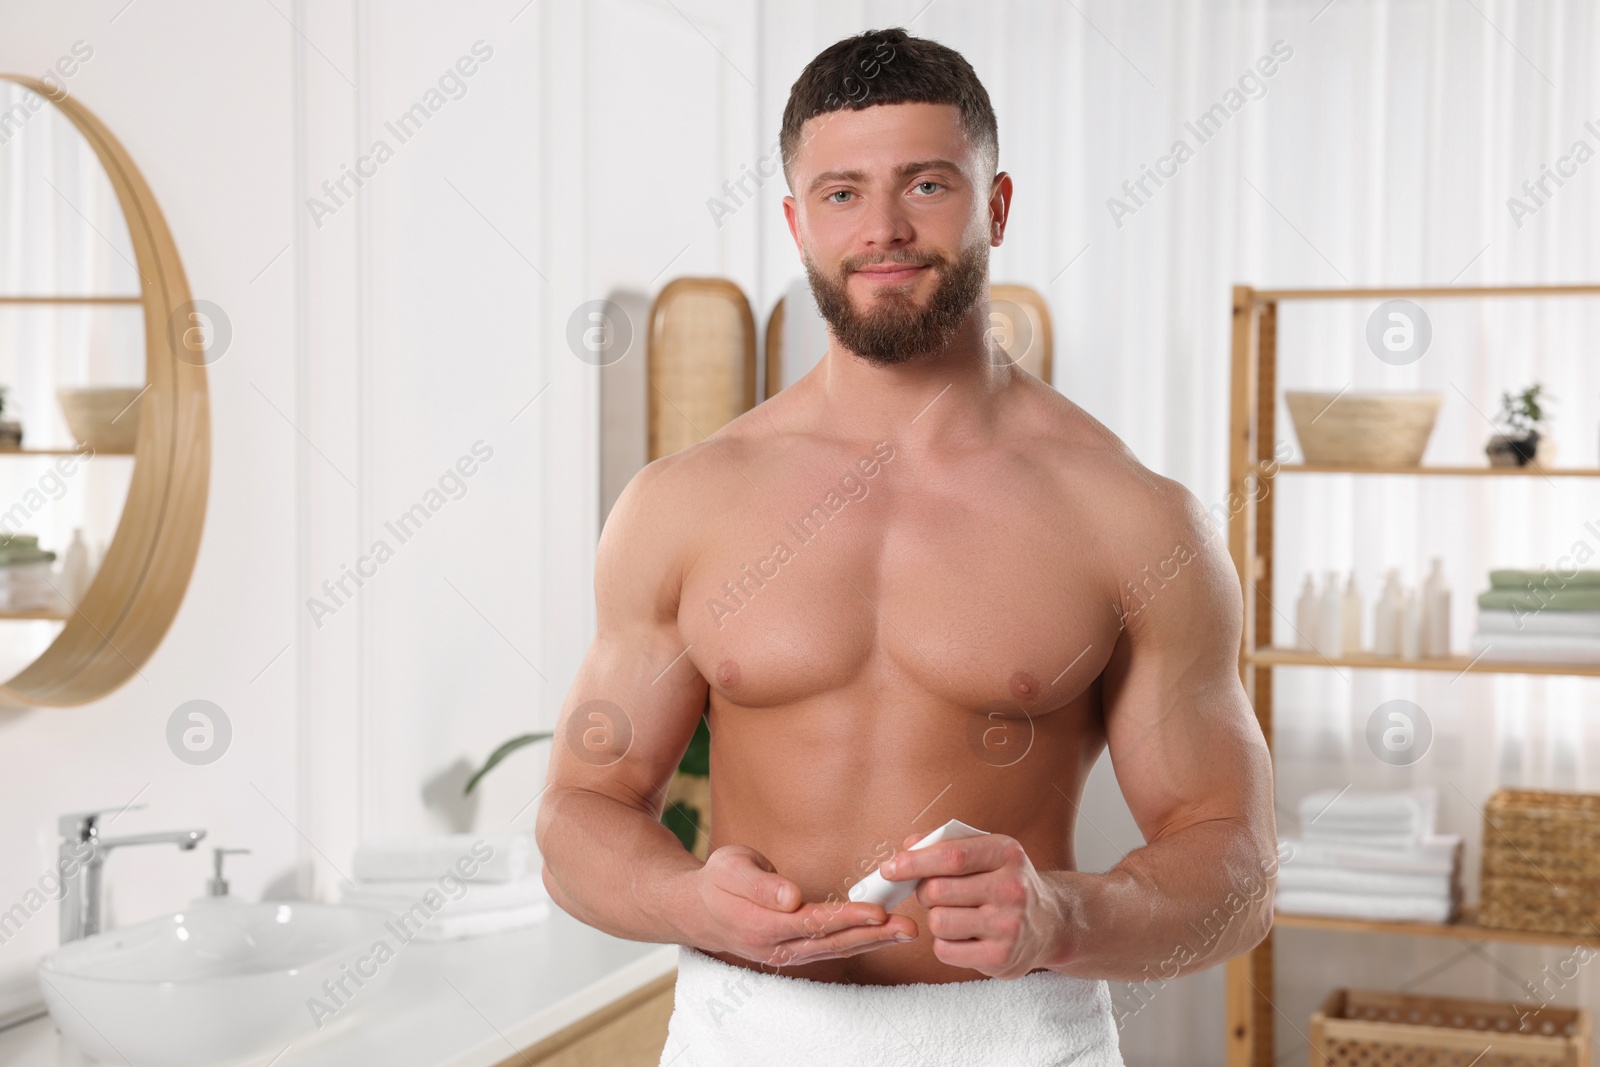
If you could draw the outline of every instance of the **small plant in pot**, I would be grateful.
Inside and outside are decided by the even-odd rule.
[[[707,719],[702,714],[667,793],[667,801],[660,821],[676,835],[686,850],[704,857],[696,848],[708,827],[709,805],[709,759],[710,737]],[[484,775],[517,749],[555,736],[547,731],[521,735],[505,742],[491,753],[481,768],[471,775],[465,784],[463,794],[470,794]]]
[[[1485,449],[1492,466],[1524,466],[1540,458],[1541,429],[1546,423],[1546,413],[1543,405],[1553,398],[1543,393],[1542,386],[1536,382],[1518,393],[1503,392],[1501,409],[1495,424],[1504,428],[1506,432],[1493,434]],[[1548,460],[1550,453],[1550,442],[1546,441],[1543,458]]]
[[[13,451],[20,450],[22,442],[22,426],[19,421],[3,417],[6,403],[9,386],[0,385],[0,451]]]

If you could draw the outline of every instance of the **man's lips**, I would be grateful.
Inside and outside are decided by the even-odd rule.
[[[898,282],[906,280],[926,269],[926,265],[891,263],[869,265],[859,269],[854,273],[862,274],[875,281],[888,282]]]

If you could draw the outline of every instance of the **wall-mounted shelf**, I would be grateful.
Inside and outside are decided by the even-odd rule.
[[[21,620],[40,621],[65,621],[72,617],[72,611],[54,611],[34,609],[35,610],[0,610],[0,621],[16,621]]]
[[[1420,936],[1479,941],[1495,941],[1568,947],[1583,945],[1600,946],[1600,939],[1565,934],[1508,930],[1480,926],[1475,923],[1476,909],[1462,908],[1460,920],[1451,924],[1357,919],[1339,917],[1281,914],[1275,915],[1274,926],[1316,929],[1348,934],[1353,933]]]
[[[1435,658],[1407,658],[1360,653],[1328,658],[1315,651],[1269,646],[1255,648],[1244,653],[1246,662],[1266,667],[1277,666],[1344,667],[1356,669],[1412,670],[1483,673],[1540,674],[1600,676],[1600,664],[1508,662],[1462,656]]]
[[[1341,473],[1427,476],[1432,475],[1455,476],[1567,477],[1600,477],[1600,468],[1517,466],[1385,466],[1381,467],[1316,464],[1279,464],[1275,470],[1284,473],[1313,473],[1320,474]]]
[[[1291,301],[1378,301],[1402,297],[1436,299],[1572,296],[1600,296],[1600,285],[1368,288],[1259,290],[1246,286],[1234,287],[1232,307],[1232,373],[1230,407],[1229,488],[1244,504],[1231,514],[1228,527],[1229,549],[1243,586],[1245,614],[1239,661],[1240,674],[1271,752],[1273,733],[1273,669],[1304,666],[1367,669],[1600,676],[1600,666],[1494,662],[1488,656],[1415,659],[1358,654],[1329,659],[1315,652],[1273,647],[1273,578],[1275,494],[1269,488],[1278,474],[1372,474],[1409,476],[1600,477],[1600,469],[1462,465],[1373,467],[1317,464],[1280,464],[1275,456],[1278,397],[1278,304]],[[1270,1067],[1274,1062],[1274,935],[1270,934],[1249,953],[1228,961],[1225,982],[1226,1062],[1229,1067]],[[1471,912],[1464,911],[1462,921],[1454,924],[1391,922],[1297,915],[1275,916],[1275,926],[1321,929],[1339,933],[1369,933],[1573,945],[1573,937],[1486,929],[1473,924]]]
[[[97,449],[91,452],[75,448],[32,448],[10,449],[0,448],[0,457],[7,456],[58,456],[73,455],[91,458],[98,456],[132,456],[137,453],[132,450],[117,450]]]
[[[0,297],[0,305],[140,305],[145,301],[143,296],[93,295],[14,295]]]

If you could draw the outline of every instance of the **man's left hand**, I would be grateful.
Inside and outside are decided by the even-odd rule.
[[[1033,865],[1020,842],[1003,834],[988,835],[945,842],[924,849],[901,851],[880,867],[883,877],[896,881],[923,878],[914,896],[928,912],[928,932],[933,936],[935,956],[948,965],[972,969],[999,979],[1015,979],[1037,969],[1057,965],[1073,957],[1074,921],[1080,919],[1066,897],[1065,884],[1046,881]],[[903,842],[906,849],[924,836],[916,833]]]

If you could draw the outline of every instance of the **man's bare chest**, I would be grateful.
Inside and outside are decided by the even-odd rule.
[[[842,474],[774,479],[742,501],[707,510],[701,550],[685,578],[678,619],[690,658],[724,700],[748,708],[788,706],[834,690],[866,684],[969,709],[1014,705],[1045,712],[1070,702],[1099,676],[1120,629],[1107,552],[1095,544],[1091,524],[1048,485],[1000,468],[989,477],[936,481],[915,477],[913,457],[888,449],[870,465],[840,465]]]

